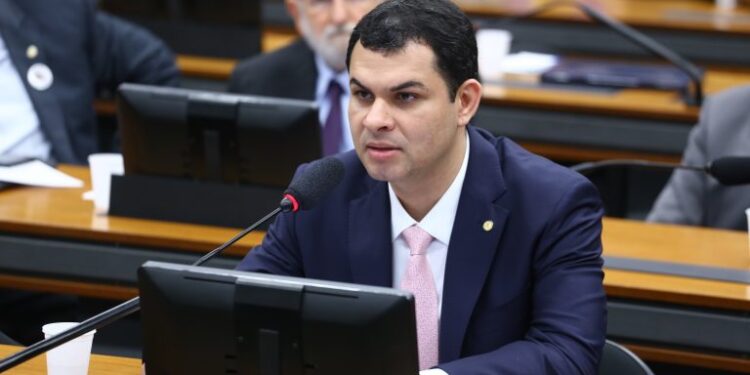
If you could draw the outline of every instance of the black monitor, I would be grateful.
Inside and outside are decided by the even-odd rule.
[[[276,207],[283,191],[299,165],[322,157],[318,106],[312,101],[228,94],[215,92],[123,83],[117,91],[117,115],[126,176],[112,178],[110,213],[115,215],[239,227],[243,227]]]
[[[317,106],[314,101],[310,101],[230,94],[206,91],[133,84],[123,84],[118,88],[117,113],[126,173],[131,174],[175,177],[232,184],[239,183],[285,187],[299,164],[320,158],[322,154]]]
[[[144,334],[144,359],[148,375],[173,374],[210,374],[311,375],[315,374],[414,375],[418,373],[417,346],[413,295],[393,289],[335,282],[154,262],[147,262],[138,271],[142,327]]]

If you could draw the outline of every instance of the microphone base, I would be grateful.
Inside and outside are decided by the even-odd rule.
[[[283,188],[243,185],[236,185],[172,178],[136,175],[113,176],[111,181],[110,204],[109,215],[149,219],[184,222],[198,224],[234,227],[245,227],[250,222],[277,208],[279,199],[283,194]],[[268,223],[260,228],[267,229]]]

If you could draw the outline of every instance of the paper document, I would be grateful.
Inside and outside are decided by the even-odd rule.
[[[0,182],[5,182],[17,184],[46,187],[74,188],[83,186],[83,181],[68,175],[38,160],[34,160],[11,166],[0,166]]]
[[[523,51],[506,56],[503,60],[500,61],[500,70],[505,73],[528,74],[540,74],[553,67],[558,62],[558,57],[553,55],[530,52]]]

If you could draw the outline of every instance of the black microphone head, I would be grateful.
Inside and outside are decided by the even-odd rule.
[[[342,179],[344,175],[344,167],[341,161],[333,157],[328,157],[311,162],[304,170],[294,176],[289,186],[284,193],[284,198],[281,204],[283,211],[296,211],[300,209],[307,210],[315,207],[323,196],[334,188]]]
[[[711,162],[707,168],[708,173],[718,180],[723,185],[735,185],[750,184],[750,156],[729,156],[716,159],[712,162]]]

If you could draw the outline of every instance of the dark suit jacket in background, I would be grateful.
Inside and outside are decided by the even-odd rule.
[[[606,330],[606,319],[600,239],[602,209],[600,199],[594,187],[583,177],[524,150],[508,139],[495,137],[483,130],[470,127],[470,156],[446,261],[440,332],[440,367],[452,375],[469,374],[595,374]],[[251,251],[239,265],[238,269],[391,287],[392,283],[392,243],[388,183],[371,179],[353,151],[338,155],[346,167],[344,181],[313,210],[279,216],[266,234],[262,244]],[[485,220],[494,221],[494,228],[488,232],[482,230]]]
[[[228,91],[236,93],[306,100],[315,100],[315,93],[318,75],[313,52],[304,40],[300,39],[289,45],[271,53],[261,54],[243,61],[234,69],[229,82]]]
[[[648,217],[650,221],[743,230],[747,228],[745,209],[750,207],[750,185],[730,186],[723,186],[710,176],[692,171],[675,170],[666,186],[659,195]],[[709,98],[702,108],[698,125],[692,130],[681,162],[688,165],[702,166],[722,156],[750,156],[750,85],[728,90]]]
[[[0,0],[0,33],[6,45],[13,63],[23,81],[40,121],[41,128],[52,147],[52,157],[58,162],[85,164],[87,155],[98,151],[96,115],[92,105],[97,92],[103,90],[114,92],[119,84],[125,82],[172,85],[177,83],[178,73],[173,55],[165,45],[147,32],[112,16],[94,10],[91,0]],[[26,76],[28,68],[35,63],[45,63],[51,70],[55,79],[48,90],[39,91],[29,86]],[[35,59],[29,59],[25,53],[30,45],[35,45],[40,53]]]

